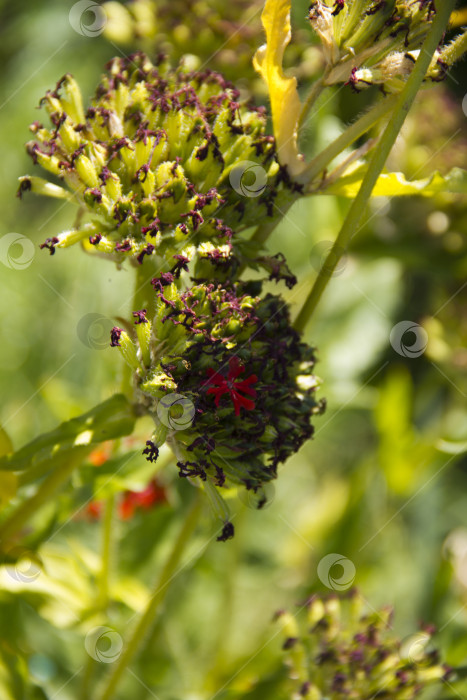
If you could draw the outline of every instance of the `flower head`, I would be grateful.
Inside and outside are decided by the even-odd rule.
[[[266,482],[276,477],[278,465],[299,449],[303,442],[313,434],[312,417],[323,410],[324,404],[315,398],[317,380],[312,374],[315,360],[313,349],[302,342],[290,325],[288,307],[281,298],[270,294],[262,298],[257,295],[262,283],[197,284],[182,292],[175,283],[155,278],[153,283],[160,301],[155,316],[146,323],[136,325],[134,338],[122,330],[119,339],[119,349],[135,371],[135,385],[138,403],[155,419],[156,430],[146,454],[167,440],[177,456],[180,475],[208,480],[220,488],[229,484],[239,484],[256,491]]]
[[[137,265],[155,256],[165,261],[178,254],[190,260],[197,252],[215,266],[227,262],[237,241],[237,233],[264,217],[272,218],[293,195],[294,185],[276,161],[273,139],[265,134],[265,116],[262,108],[249,107],[239,101],[239,92],[219,74],[207,71],[196,73],[170,69],[163,63],[155,67],[143,53],[111,61],[90,106],[85,111],[78,85],[68,74],[42,100],[51,122],[50,128],[36,122],[31,127],[36,139],[28,144],[28,152],[35,163],[63,181],[63,188],[36,177],[21,177],[19,194],[29,191],[74,201],[88,212],[89,220],[78,228],[47,239],[45,245],[51,253],[80,241],[87,251],[107,255],[120,262],[129,257]],[[248,176],[260,184],[249,188]]]
[[[130,0],[126,2],[105,2],[102,6],[107,16],[104,34],[113,44],[123,45],[128,53],[128,46],[153,45],[156,52],[165,51],[172,58],[177,60],[185,56],[189,45],[191,61],[196,56],[202,65],[207,64],[232,78],[241,75],[243,83],[254,78],[251,62],[251,55],[261,39],[260,11],[263,0],[238,0],[228,3],[223,0],[212,0],[208,3],[201,3],[196,0]]]
[[[436,13],[434,0],[368,0],[364,2],[357,0],[313,0],[309,10],[309,20],[313,29],[321,41],[324,60],[327,66],[325,77],[326,86],[345,82],[357,91],[371,85],[379,85],[387,92],[400,91],[410,73]],[[441,46],[433,59],[428,72],[428,80],[441,80],[445,75],[450,59]]]
[[[283,636],[283,647],[290,670],[290,693],[297,691],[293,696],[313,700],[323,700],[331,697],[335,700],[347,700],[351,698],[374,698],[381,697],[397,700],[412,700],[425,688],[441,681],[449,675],[449,668],[440,664],[438,652],[429,648],[433,629],[426,627],[402,642],[391,633],[392,610],[386,607],[371,613],[365,613],[363,598],[355,591],[351,591],[344,596],[335,594],[325,596],[313,595],[306,605],[306,621],[282,610],[275,616]]]

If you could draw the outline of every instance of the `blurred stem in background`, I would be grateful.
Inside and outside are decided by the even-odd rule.
[[[116,663],[101,695],[99,700],[112,700],[122,675],[147,638],[162,604],[169,590],[171,582],[179,571],[180,562],[183,555],[197,524],[201,510],[201,494],[197,492],[187,513],[183,524],[167,561],[158,578],[146,608],[141,616],[128,641],[124,645],[123,652]]]
[[[340,231],[294,324],[298,332],[303,332],[317,305],[343,253],[359,226],[373,189],[382,170],[413,102],[423,82],[435,52],[447,27],[456,0],[446,0],[439,8],[412,72],[404,88],[398,96],[393,114],[375,149],[359,191],[344,221]]]

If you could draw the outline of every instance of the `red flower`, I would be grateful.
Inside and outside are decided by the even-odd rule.
[[[244,372],[245,368],[241,366],[237,357],[234,357],[229,360],[229,369],[227,377],[215,371],[211,368],[206,369],[209,377],[208,383],[216,385],[208,389],[206,393],[215,395],[215,405],[219,406],[221,397],[226,393],[230,395],[235,409],[235,415],[239,416],[242,405],[247,410],[253,410],[255,407],[255,402],[239,393],[240,392],[249,396],[256,397],[256,391],[250,385],[256,383],[258,380],[256,375],[252,375],[242,380],[237,381],[237,377]]]
[[[154,481],[151,481],[143,491],[129,491],[125,492],[122,499],[119,504],[119,514],[122,520],[127,520],[132,518],[136,510],[143,509],[148,510],[157,503],[166,501],[166,495],[165,490]]]
[[[101,515],[102,511],[103,502],[95,500],[88,503],[85,508],[85,512],[89,519],[94,520],[99,520]]]

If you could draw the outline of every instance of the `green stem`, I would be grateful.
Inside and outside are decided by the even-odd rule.
[[[266,241],[279,222],[278,220],[274,220],[274,221],[261,224],[257,227],[255,231],[249,240],[249,242],[254,242],[259,244],[262,246]],[[239,268],[237,272],[237,276],[240,277],[244,273],[248,266],[248,261],[245,261]]]
[[[146,309],[148,318],[152,318],[155,311],[155,306],[156,296],[151,284],[151,280],[155,275],[155,270],[151,260],[145,260],[142,265],[135,265],[135,275],[133,296],[129,313],[129,319],[132,319],[132,312]],[[133,371],[126,361],[122,366],[121,391],[130,398],[132,395]]]
[[[236,593],[238,584],[238,570],[241,559],[242,545],[242,524],[245,519],[245,508],[236,513],[235,528],[235,536],[229,547],[229,557],[226,568],[228,575],[224,577],[222,596],[217,619],[222,619],[222,625],[219,625],[213,646],[211,657],[215,660],[205,673],[205,682],[203,688],[209,696],[215,695],[217,689],[222,685],[222,681],[226,668],[226,661],[229,657],[229,641],[231,637],[231,631],[235,610]]]
[[[398,95],[393,116],[385,129],[369,163],[368,168],[359,191],[352,204],[334,244],[316,279],[314,284],[293,326],[301,333],[315,309],[343,252],[347,247],[352,237],[356,232],[374,187],[414,100],[420,88],[449,20],[450,14],[457,0],[444,0],[442,4],[437,2],[437,13],[411,74],[402,92]]]
[[[393,95],[380,101],[369,111],[363,115],[343,132],[337,139],[330,144],[313,159],[310,161],[304,174],[308,177],[308,182],[311,183],[317,175],[318,175],[343,151],[365,133],[385,115],[393,108],[397,100],[398,95]]]
[[[163,266],[163,262],[160,257],[152,256],[144,260],[143,264],[137,265],[136,270],[134,294],[132,304],[131,312],[136,310],[147,309],[147,315],[150,319],[155,314],[157,299],[156,294],[151,284],[151,280],[160,273]]]
[[[115,494],[111,494],[107,499],[105,505],[105,509],[103,521],[102,536],[101,568],[98,583],[98,605],[99,609],[105,610],[108,604],[109,598],[109,587],[110,571],[112,548],[113,520],[115,505]]]
[[[106,501],[103,521],[102,540],[101,567],[98,578],[98,594],[96,606],[98,611],[105,611],[108,605],[109,599],[109,583],[111,562],[112,544],[112,538],[113,532],[112,528],[115,503],[115,495],[111,494]],[[81,681],[81,700],[88,700],[91,694],[90,689],[96,667],[96,662],[94,658],[89,655],[86,662],[85,669]]]
[[[100,697],[101,700],[113,700],[115,691],[122,675],[134,658],[154,623],[161,605],[169,589],[169,584],[174,577],[189,539],[197,524],[201,506],[201,500],[198,493],[188,512],[184,523],[175,542],[171,553],[158,579],[152,595],[128,642],[124,645],[124,649],[116,664],[103,692]]]
[[[298,123],[299,130],[303,125],[312,107],[320,95],[324,88],[324,82],[330,70],[327,70],[325,74],[322,78],[316,81],[313,85],[305,101],[301,111]]]
[[[92,449],[92,447],[84,447],[80,449],[76,449],[72,456],[53,471],[45,478],[34,495],[22,503],[3,523],[0,528],[0,542],[7,540],[17,533],[40,507],[52,498],[58,490],[68,480],[76,466],[82,463],[84,458]]]

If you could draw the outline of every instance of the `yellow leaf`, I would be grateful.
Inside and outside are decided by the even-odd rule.
[[[261,74],[268,87],[272,116],[274,133],[280,163],[286,166],[291,176],[296,177],[302,173],[305,167],[303,156],[298,151],[297,139],[298,133],[298,123],[302,107],[297,90],[297,82],[295,77],[285,77],[282,67],[284,52],[291,39],[291,25],[290,20],[291,0],[266,0],[262,16],[262,21],[266,36],[266,44],[260,47],[256,53],[253,61],[255,69]]]
[[[430,177],[420,180],[407,180],[403,174],[398,172],[384,173],[380,175],[371,196],[385,196],[389,197],[398,196],[421,195],[428,196],[443,192],[457,194],[467,194],[467,171],[458,168],[454,168],[444,176],[435,171]],[[323,191],[327,194],[333,194],[348,197],[355,197],[359,190],[362,182],[361,174],[341,178]]]

